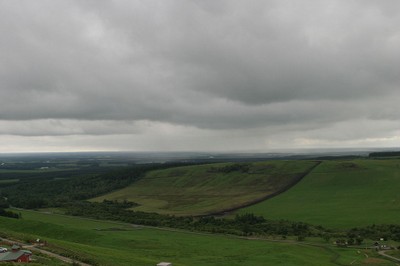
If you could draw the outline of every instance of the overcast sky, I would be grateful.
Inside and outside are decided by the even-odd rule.
[[[163,1],[40,0],[34,1],[0,0],[0,152],[132,150],[130,151],[270,151],[280,149],[315,148],[400,147],[400,3],[396,0],[375,1],[369,0],[238,1],[202,0]]]

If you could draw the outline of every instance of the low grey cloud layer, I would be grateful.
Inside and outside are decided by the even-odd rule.
[[[396,1],[322,1],[224,1],[220,0],[198,1],[38,1],[0,1],[0,140],[7,144],[0,151],[100,149],[115,150],[123,149],[140,150],[239,150],[299,147],[325,147],[400,146],[400,118],[396,111],[400,97],[400,28],[400,4]]]

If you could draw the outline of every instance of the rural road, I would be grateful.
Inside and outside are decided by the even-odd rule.
[[[395,261],[400,262],[400,259],[392,256],[390,255],[388,255],[384,252],[386,252],[386,250],[382,250],[378,252],[379,254],[385,257]]]
[[[52,252],[38,248],[34,245],[26,245],[20,242],[9,239],[2,238],[0,239],[10,243],[19,245],[20,246],[25,249],[38,253],[40,253],[60,260],[64,262],[72,264],[73,263],[77,263],[82,266],[92,266],[89,264],[85,263],[75,260],[69,258]]]
[[[34,246],[21,246],[24,248],[28,249],[32,251],[41,253],[48,256],[55,258],[60,260],[71,264],[73,263],[77,263],[82,266],[90,266],[92,265],[88,264],[75,260],[69,259],[71,258],[65,257],[60,255],[46,250],[40,249]]]

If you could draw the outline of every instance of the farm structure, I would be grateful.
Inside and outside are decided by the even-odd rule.
[[[385,243],[380,242],[376,241],[373,245],[372,249],[373,247],[376,250],[389,250],[393,248],[389,246]]]
[[[8,251],[0,253],[0,262],[21,262],[26,263],[30,262],[30,257],[32,254],[30,251],[26,250],[21,250],[21,247],[17,245],[13,245],[11,249],[11,251]]]
[[[158,266],[172,266],[172,263],[168,262],[161,262],[156,265]]]

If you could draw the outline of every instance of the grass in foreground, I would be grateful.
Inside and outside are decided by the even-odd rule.
[[[195,215],[213,213],[245,205],[271,194],[283,188],[316,164],[312,161],[273,161],[267,162],[248,163],[248,171],[226,171],[230,167],[238,164],[217,164],[180,167],[150,172],[143,178],[128,187],[94,199],[94,201],[111,200],[129,200],[141,205],[134,210],[166,214],[189,215]]]
[[[240,239],[233,237],[217,235],[196,234],[188,232],[179,232],[139,227],[126,224],[92,220],[79,218],[25,211],[21,211],[23,219],[18,220],[0,217],[0,234],[16,235],[21,238],[38,237],[47,241],[52,245],[56,245],[58,250],[69,252],[91,259],[101,265],[135,265],[139,266],[154,265],[161,261],[172,261],[174,266],[193,265],[230,266],[235,265],[239,266],[284,265],[338,265],[331,261],[335,256],[340,255],[336,262],[347,265],[363,265],[366,259],[363,253],[352,249],[324,248],[305,245],[301,243],[283,243],[255,240]],[[396,265],[380,259],[378,263],[368,265]]]
[[[276,197],[258,204],[240,210],[241,213],[251,212],[272,219],[286,219],[307,222],[333,228],[347,228],[377,224],[397,224],[400,210],[400,196],[398,184],[400,184],[400,160],[353,160],[351,161],[325,161],[316,168],[299,183],[286,192]]]
[[[20,181],[19,179],[0,179],[0,185],[3,184],[7,184],[16,183]]]

